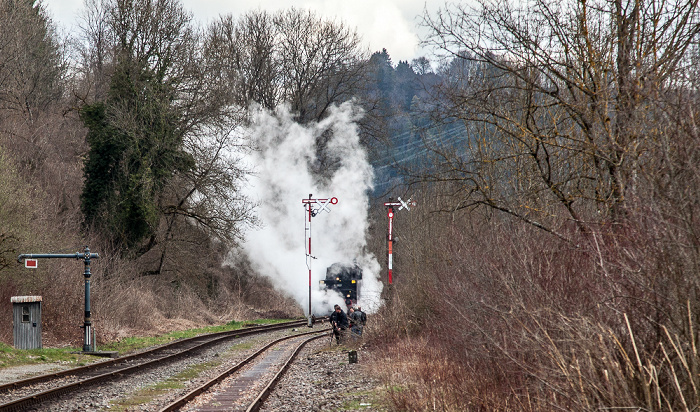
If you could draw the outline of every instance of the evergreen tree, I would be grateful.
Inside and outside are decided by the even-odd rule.
[[[124,24],[113,24],[118,41],[114,67],[105,101],[84,106],[81,110],[81,117],[88,130],[87,140],[90,148],[85,163],[85,182],[81,200],[81,207],[87,224],[108,233],[114,241],[130,248],[138,246],[140,242],[154,233],[163,214],[159,205],[161,192],[177,173],[184,173],[194,167],[194,160],[183,148],[184,135],[182,114],[176,103],[178,78],[171,74],[174,63],[168,56],[180,37],[148,39],[137,26],[131,27]],[[172,20],[168,22],[175,33],[181,32],[188,22],[178,12],[180,8],[166,3],[157,5],[171,11]],[[133,9],[128,1],[116,5],[117,18],[127,22]]]
[[[126,61],[119,65],[112,79],[107,101],[85,106],[82,110],[82,119],[89,130],[88,141],[90,148],[85,164],[85,184],[82,196],[82,209],[87,223],[109,230],[114,239],[132,248],[154,231],[161,216],[158,205],[158,195],[175,173],[184,172],[193,167],[193,160],[182,148],[183,136],[173,109],[168,85],[157,78],[156,74],[146,68],[135,66]],[[119,117],[128,118],[128,122],[118,121]]]
[[[380,52],[376,52],[371,55],[369,62],[370,68],[373,74],[378,90],[385,96],[389,96],[393,90],[394,76],[394,68],[390,56],[385,48]]]
[[[405,113],[410,111],[413,98],[416,94],[419,85],[418,81],[418,77],[407,61],[400,61],[395,70],[395,79],[394,94],[398,105]]]

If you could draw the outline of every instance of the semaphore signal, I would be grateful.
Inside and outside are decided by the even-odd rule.
[[[410,199],[408,201],[404,201],[398,196],[398,201],[394,201],[389,197],[389,201],[384,203],[384,206],[387,207],[388,226],[387,245],[387,257],[388,279],[389,284],[393,284],[393,244],[394,240],[393,233],[393,221],[395,214],[394,207],[398,207],[398,210],[406,209],[410,211],[410,207],[414,207],[418,204]]]
[[[312,255],[311,248],[311,218],[324,211],[330,213],[329,205],[334,205],[338,203],[338,199],[334,197],[322,199],[313,199],[310,193],[308,199],[302,199],[302,203],[304,206],[308,217],[305,223],[305,237],[306,259],[306,264],[308,269],[309,291],[309,303],[308,326],[312,327],[313,323],[312,319],[311,302],[311,260],[316,258]]]

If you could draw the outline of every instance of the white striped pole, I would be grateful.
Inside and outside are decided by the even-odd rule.
[[[388,238],[387,236],[388,242],[388,283],[392,285],[393,279],[393,273],[392,275],[393,267],[393,238],[392,233],[394,212],[393,207],[389,205],[388,216]]]
[[[416,202],[412,200],[404,201],[399,196],[397,202],[395,202],[389,197],[389,201],[384,203],[384,206],[388,208],[387,214],[388,220],[387,250],[388,283],[391,284],[393,283],[393,229],[394,207],[397,206],[399,211],[404,208],[410,210],[410,206],[416,206]]]
[[[308,270],[309,294],[309,300],[308,304],[309,308],[309,319],[312,315],[311,308],[311,279],[312,275],[311,266],[312,262],[311,261],[312,257],[311,252],[311,224],[312,210],[311,203],[309,203],[307,208],[308,210],[308,218],[306,228],[307,240],[306,245],[307,249],[306,254],[306,262]]]

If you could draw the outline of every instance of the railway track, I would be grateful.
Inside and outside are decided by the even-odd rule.
[[[238,364],[220,374],[159,411],[170,412],[184,410],[192,412],[237,411],[253,412],[258,411],[275,386],[296,356],[306,344],[313,340],[329,336],[327,331],[315,331],[278,339],[266,345]]]
[[[142,352],[107,361],[80,367],[0,385],[0,411],[22,411],[34,408],[41,404],[104,382],[123,379],[128,376],[144,373],[150,369],[159,367],[197,354],[214,346],[234,339],[297,327],[306,326],[306,320],[269,325],[265,325],[198,336],[193,338],[183,339]]]

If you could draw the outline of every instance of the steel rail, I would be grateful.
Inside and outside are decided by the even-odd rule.
[[[188,393],[160,410],[159,412],[170,412],[179,410],[191,401],[212,387],[250,363],[256,358],[271,347],[283,341],[301,336],[312,334],[319,334],[316,338],[326,336],[327,331],[312,331],[281,338],[269,343],[239,363],[198,387]]]
[[[137,353],[105,361],[52,373],[32,377],[0,385],[0,394],[57,378],[70,375],[79,375],[88,372],[112,366],[121,363],[137,360],[145,357],[152,356],[160,351],[170,350],[186,344],[203,338],[223,336],[236,338],[270,330],[275,330],[292,326],[304,326],[307,321],[291,321],[269,325],[263,325],[247,328],[200,335],[190,338],[181,339],[171,342]]]
[[[212,338],[207,341],[173,354],[167,355],[136,365],[130,366],[44,391],[32,394],[0,405],[0,411],[20,411],[31,405],[43,402],[69,392],[124,375],[124,376],[167,361],[171,361],[188,354],[226,340],[251,335],[287,328],[293,326],[307,325],[305,320],[288,322],[247,329],[214,333],[181,340],[127,357],[68,370],[32,378],[5,385],[3,387],[18,388],[12,384],[25,383],[21,387],[40,382],[44,382],[53,378],[63,376],[95,370],[112,366],[116,363],[135,360],[151,355],[159,351],[163,351],[204,338]]]
[[[246,412],[257,412],[272,392],[279,381],[286,372],[298,354],[305,345],[313,340],[323,338],[327,334],[321,334],[307,339],[300,344],[268,384],[246,410]]]

